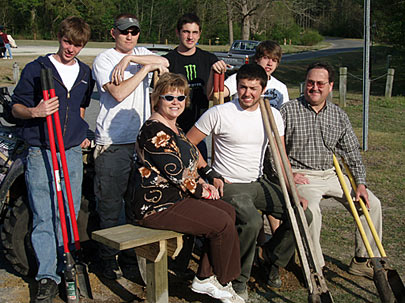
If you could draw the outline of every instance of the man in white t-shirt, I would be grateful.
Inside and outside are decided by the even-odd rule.
[[[295,246],[292,232],[286,215],[283,196],[279,186],[269,181],[263,174],[263,160],[267,144],[267,140],[259,106],[259,101],[265,90],[267,75],[264,69],[260,65],[254,64],[248,64],[241,67],[236,75],[237,81],[238,98],[224,104],[215,106],[204,113],[187,134],[187,136],[193,144],[197,144],[211,133],[214,140],[215,160],[211,169],[200,156],[200,175],[211,181],[215,179],[223,200],[235,206],[237,216],[236,223],[239,234],[241,253],[241,275],[233,283],[234,290],[245,299],[247,298],[247,290],[246,283],[249,279],[254,258],[257,238],[263,224],[262,217],[258,210],[266,214],[271,214],[284,222],[277,230],[271,239],[265,246],[265,255],[268,262],[268,285],[275,287],[281,287],[281,282],[278,272],[278,266],[285,267],[294,253]],[[279,132],[283,141],[284,127],[281,115],[276,109],[272,108]],[[308,221],[312,220],[308,215]]]
[[[257,46],[254,58],[256,63],[264,68],[268,76],[266,88],[264,94],[272,106],[280,110],[281,105],[289,100],[288,91],[286,85],[277,79],[272,75],[280,63],[282,55],[282,50],[279,44],[273,41],[267,40],[262,42]],[[236,73],[227,78],[224,84],[224,97],[230,96],[231,98],[236,97],[237,92]]]
[[[118,225],[120,216],[123,209],[123,198],[127,187],[131,164],[133,158],[135,143],[140,127],[150,117],[151,109],[149,98],[149,88],[150,80],[149,73],[156,70],[160,73],[166,72],[169,64],[166,58],[155,55],[144,47],[135,47],[140,34],[140,27],[135,15],[129,14],[120,14],[115,19],[114,26],[111,30],[111,35],[115,41],[115,47],[107,50],[97,56],[93,64],[93,77],[96,81],[97,87],[100,94],[100,111],[96,123],[96,131],[95,135],[96,147],[94,155],[95,161],[95,192],[98,202],[98,211],[100,218],[100,228],[106,228]],[[118,279],[123,275],[117,261],[117,253],[119,252],[100,244],[100,256],[103,260],[104,268],[103,274],[107,279]]]

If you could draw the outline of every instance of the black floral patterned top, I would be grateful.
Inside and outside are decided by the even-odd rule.
[[[155,120],[148,120],[143,125],[138,136],[136,145],[137,161],[137,165],[140,176],[140,184],[136,187],[132,206],[136,217],[140,219],[147,215],[162,211],[166,209],[175,203],[187,197],[192,196],[198,198],[202,198],[202,185],[198,182],[199,176],[197,171],[198,155],[198,150],[186,137],[183,131],[179,128],[179,135],[159,121]]]

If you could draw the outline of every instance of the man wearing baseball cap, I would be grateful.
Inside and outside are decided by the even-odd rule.
[[[162,73],[166,72],[169,64],[166,58],[155,55],[145,47],[136,47],[140,32],[140,25],[135,15],[126,13],[118,15],[115,19],[114,26],[109,32],[115,41],[115,47],[107,50],[97,56],[93,64],[93,77],[96,81],[97,87],[100,94],[100,111],[96,123],[96,130],[95,134],[96,146],[94,155],[95,163],[95,192],[98,202],[98,210],[101,228],[112,227],[123,223],[119,219],[123,209],[123,200],[127,187],[131,164],[133,157],[136,139],[140,128],[150,115],[149,87],[150,81],[149,73],[156,70]],[[100,254],[104,267],[103,275],[110,279],[118,279],[124,274],[128,279],[132,272],[130,265],[126,271],[125,261],[132,258],[125,258],[125,253],[120,256],[120,262],[123,272],[122,272],[117,260],[118,252],[101,244]]]

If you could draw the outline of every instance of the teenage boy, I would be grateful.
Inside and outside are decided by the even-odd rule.
[[[142,124],[149,118],[151,111],[149,96],[150,72],[156,70],[162,73],[167,71],[168,63],[167,59],[156,55],[144,47],[136,47],[140,34],[140,25],[135,15],[124,13],[116,17],[110,33],[115,42],[114,48],[109,49],[98,55],[93,64],[93,77],[96,81],[98,90],[100,94],[100,111],[97,119],[95,136],[96,146],[94,155],[95,163],[95,192],[98,202],[98,212],[100,219],[100,228],[107,228],[120,225],[120,215],[123,209],[123,199],[127,188],[137,135]],[[119,279],[123,274],[117,261],[118,251],[101,244],[100,249],[100,254],[104,267],[103,274],[107,279]],[[121,255],[123,267],[124,273],[128,279],[135,273],[131,258],[125,258],[127,252]]]
[[[60,224],[46,121],[47,116],[59,111],[61,125],[76,216],[80,208],[82,179],[83,169],[81,148],[89,145],[86,135],[88,125],[84,120],[85,109],[89,104],[94,84],[91,78],[91,71],[88,66],[79,61],[76,57],[90,39],[90,27],[85,21],[77,17],[69,17],[61,22],[58,34],[59,48],[57,53],[41,57],[26,65],[12,97],[12,112],[15,117],[23,120],[23,126],[19,130],[22,136],[29,145],[25,176],[28,192],[28,198],[33,215],[33,230],[31,236],[32,245],[36,254],[39,269],[35,279],[39,282],[35,302],[51,302],[58,292],[58,285],[61,281],[61,272],[63,268],[63,242]],[[52,68],[56,96],[45,102],[42,97],[40,74],[42,68]],[[67,201],[63,177],[62,182],[65,203],[67,209]]]
[[[286,85],[277,79],[272,75],[280,64],[282,53],[280,45],[273,41],[267,40],[262,42],[257,46],[254,58],[256,63],[264,68],[268,78],[266,88],[264,94],[272,106],[280,110],[281,105],[289,100],[288,91]],[[227,78],[224,84],[224,97],[233,96],[237,94],[236,73]]]
[[[213,71],[221,72],[221,68],[216,66],[219,64],[218,58],[213,54],[196,47],[201,35],[201,26],[199,17],[192,13],[188,13],[180,17],[177,23],[176,34],[179,39],[179,45],[165,56],[170,62],[169,70],[170,72],[183,74],[187,79],[191,88],[190,99],[190,106],[186,108],[182,115],[177,120],[180,127],[186,132],[190,129],[202,114],[207,110],[209,105],[206,91],[209,79],[211,79]],[[225,65],[222,61],[224,67]]]

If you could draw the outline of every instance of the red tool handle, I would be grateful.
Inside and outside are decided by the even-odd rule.
[[[58,207],[61,224],[62,235],[63,237],[64,252],[69,253],[67,228],[66,221],[64,209],[63,197],[61,187],[60,175],[57,157],[56,154],[56,150],[53,127],[52,118],[49,114],[46,118],[50,146],[52,162],[54,175],[55,185],[57,196]],[[44,102],[48,102],[46,101],[49,100],[49,88],[47,78],[47,73],[45,69],[42,69],[40,75]]]
[[[58,144],[62,167],[68,202],[70,216],[73,234],[74,236],[75,246],[77,250],[80,250],[80,242],[77,224],[74,206],[69,175],[64,145],[59,115],[57,110],[53,115],[57,137]],[[56,96],[54,86],[53,74],[51,69],[47,69],[47,77],[49,90],[51,98]]]
[[[224,92],[224,86],[225,74],[223,73],[218,74],[219,76],[219,92]]]
[[[214,74],[214,82],[213,87],[214,85],[213,91],[214,93],[218,93],[219,91],[219,75],[221,74],[215,73]]]
[[[224,102],[224,85],[225,75],[226,74],[223,73],[219,74],[219,104],[223,104]]]

